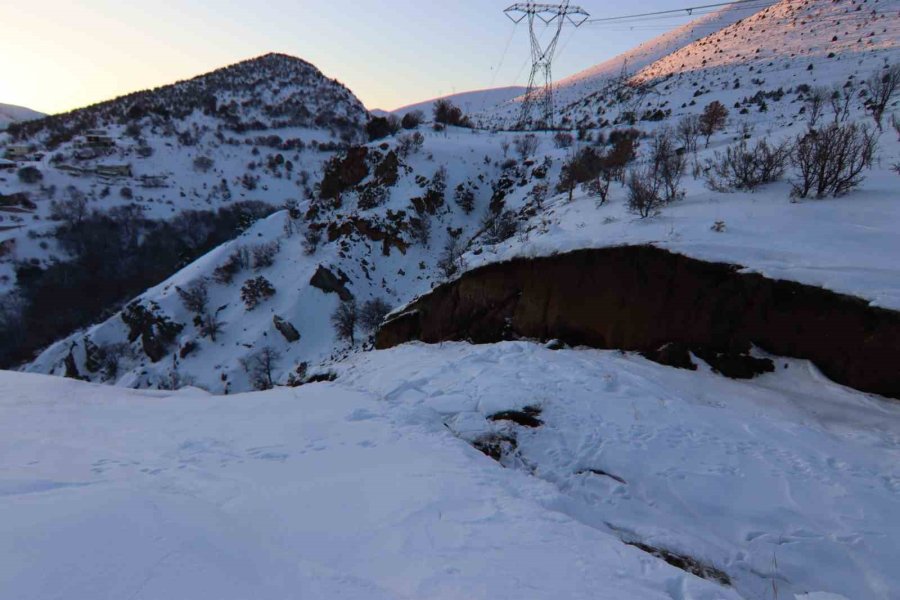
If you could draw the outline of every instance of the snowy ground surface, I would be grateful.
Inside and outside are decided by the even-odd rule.
[[[900,405],[835,386],[802,361],[782,361],[779,371],[751,382],[734,382],[709,373],[673,370],[621,353],[584,350],[550,351],[527,342],[490,345],[412,346],[358,355],[336,366],[337,382],[249,395],[214,397],[191,389],[175,393],[131,391],[20,373],[0,373],[0,596],[12,598],[365,598],[648,598],[703,599],[770,598],[773,582],[781,598],[889,599],[899,589],[900,533]],[[735,584],[730,588],[700,579],[622,542],[638,541],[692,557],[726,572]],[[506,469],[466,443],[491,431],[517,436],[519,453],[504,458]],[[544,425],[535,429],[485,419],[494,412],[538,405]]]

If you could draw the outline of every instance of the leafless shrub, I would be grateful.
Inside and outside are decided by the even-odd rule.
[[[510,210],[503,210],[495,211],[489,209],[482,221],[484,240],[487,244],[497,244],[511,238],[516,234],[518,227],[516,214]]]
[[[197,327],[199,335],[204,338],[209,338],[211,341],[216,342],[218,336],[223,330],[225,323],[219,320],[217,316],[209,313],[205,313],[194,320]]]
[[[463,269],[463,250],[462,245],[458,236],[450,235],[442,253],[438,261],[438,267],[444,279],[449,279],[458,273]]]
[[[810,89],[805,99],[804,104],[805,111],[809,127],[813,129],[816,127],[824,112],[826,104],[829,100],[829,91],[824,87],[818,86]]]
[[[207,283],[205,279],[200,279],[193,282],[184,288],[176,286],[176,291],[185,309],[194,314],[199,315],[205,313],[207,309],[209,296]]]
[[[751,147],[745,139],[736,144],[728,147],[724,153],[716,152],[714,159],[707,161],[706,184],[711,190],[723,192],[738,190],[752,190],[762,185],[776,181],[782,178],[789,162],[791,154],[791,146],[787,141],[777,145],[770,145],[764,138]]]
[[[246,281],[241,289],[241,298],[245,305],[248,311],[252,311],[261,303],[275,294],[276,290],[272,284],[264,277],[260,276]]]
[[[236,275],[249,266],[249,254],[246,248],[240,246],[227,258],[225,263],[216,268],[213,273],[213,279],[218,283],[225,285],[230,284]]]
[[[415,133],[403,134],[397,138],[398,144],[398,152],[400,156],[405,157],[419,152],[423,146],[425,141],[424,136],[419,132],[413,132]]]
[[[276,241],[254,245],[251,250],[253,261],[253,268],[257,271],[270,267],[274,264],[276,255],[280,250],[280,244]]]
[[[889,67],[882,72],[872,75],[865,83],[865,88],[868,93],[867,106],[880,132],[883,128],[883,116],[888,106],[900,88],[900,62]]]
[[[322,238],[322,234],[321,229],[314,227],[308,227],[304,233],[303,249],[306,255],[314,255]]]
[[[572,134],[567,132],[559,131],[554,136],[554,141],[555,147],[559,149],[563,149],[570,148],[574,143],[574,138]]]
[[[631,170],[627,178],[626,186],[627,192],[627,204],[630,211],[644,218],[657,214],[665,203],[660,191],[663,184],[650,166]]]
[[[836,86],[832,91],[829,98],[829,102],[832,110],[833,118],[833,123],[837,124],[845,122],[849,119],[850,113],[850,109],[853,98],[852,91]]]
[[[845,125],[833,124],[797,137],[793,157],[793,163],[797,170],[798,177],[793,183],[793,193],[795,197],[806,198],[812,195],[818,199],[830,195],[835,197],[845,194],[860,184],[863,178],[861,173],[872,165],[877,145],[877,135],[867,126],[852,123]]]
[[[650,162],[653,176],[660,184],[660,190],[666,203],[670,203],[684,194],[680,187],[686,167],[686,160],[684,151],[679,151],[675,146],[675,138],[669,129],[663,129],[653,138],[650,148]]]
[[[540,140],[535,134],[527,134],[526,135],[518,137],[514,140],[514,147],[516,152],[520,157],[523,160],[536,154],[540,146]]]

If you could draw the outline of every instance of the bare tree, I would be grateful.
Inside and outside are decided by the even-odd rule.
[[[682,194],[680,187],[686,166],[685,152],[679,152],[675,147],[674,137],[669,129],[661,129],[652,140],[650,148],[650,159],[652,172],[655,179],[659,181],[663,198],[666,203],[672,202]]]
[[[205,313],[195,320],[200,336],[205,338],[209,338],[212,342],[216,342],[218,336],[223,330],[225,323],[219,320],[217,316],[210,313]]]
[[[864,83],[869,96],[868,101],[868,108],[871,112],[875,121],[879,131],[883,131],[883,116],[887,107],[890,103],[900,87],[900,63],[891,66],[882,73],[875,74]]]
[[[813,130],[817,125],[824,112],[826,103],[829,99],[829,91],[824,87],[818,86],[813,88],[809,91],[805,100],[804,104],[809,126]]]
[[[355,336],[359,318],[357,305],[354,300],[349,300],[341,303],[331,316],[331,321],[339,338],[349,341],[351,345],[355,345]]]
[[[705,138],[707,148],[711,137],[715,132],[724,128],[728,114],[728,111],[722,103],[718,101],[713,101],[705,107],[704,111],[699,118],[700,128],[700,132]]]
[[[850,109],[853,97],[852,92],[839,86],[835,86],[830,95],[829,100],[833,115],[833,122],[837,124],[845,122],[849,119],[850,113]]]
[[[438,267],[444,279],[448,279],[452,277],[462,270],[463,266],[463,249],[458,236],[450,235],[448,239],[438,263]]]
[[[680,120],[676,127],[676,133],[678,141],[684,148],[686,152],[696,153],[698,149],[698,142],[700,134],[700,119],[695,115],[687,115]]]
[[[274,377],[274,372],[277,367],[277,363],[281,358],[281,354],[270,346],[266,346],[247,357],[240,360],[242,366],[255,389],[260,391],[269,390],[275,387],[276,383]]]
[[[375,331],[381,324],[390,312],[392,308],[390,304],[382,298],[375,298],[364,303],[359,312],[359,323],[363,331],[370,333]]]

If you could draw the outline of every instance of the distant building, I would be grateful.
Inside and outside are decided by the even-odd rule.
[[[104,165],[98,165],[95,170],[96,173],[101,176],[112,177],[132,177],[133,175],[131,164],[106,164]]]
[[[6,147],[5,158],[15,161],[29,160],[33,152],[33,147],[26,145],[11,145]]]
[[[107,131],[97,129],[95,130],[88,130],[81,141],[77,143],[77,146],[83,148],[111,148],[116,146],[115,140],[109,136]]]
[[[15,162],[8,160],[4,159],[0,159],[0,170],[9,170],[13,169],[17,166]]]

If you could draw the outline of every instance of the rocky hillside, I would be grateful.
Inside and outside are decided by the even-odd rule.
[[[204,253],[239,234],[256,219],[310,194],[323,162],[339,150],[363,139],[368,113],[351,92],[301,59],[271,54],[172,85],[133,94],[68,113],[13,125],[0,139],[0,153],[10,158],[0,175],[0,314],[26,315],[1,321],[26,323],[25,331],[7,335],[0,351],[0,364],[8,365],[31,357],[32,351],[114,312],[123,302],[158,283]],[[66,298],[67,311],[50,310],[60,296]]]

